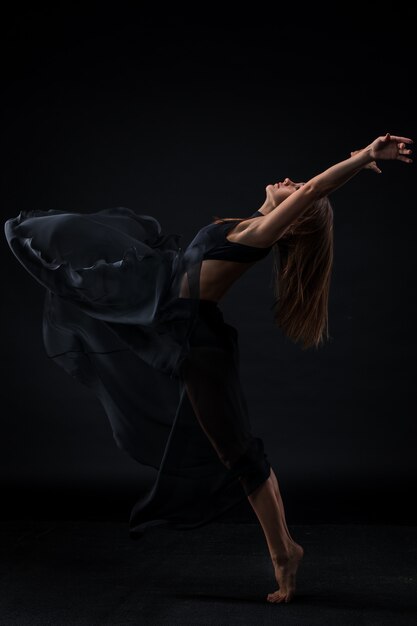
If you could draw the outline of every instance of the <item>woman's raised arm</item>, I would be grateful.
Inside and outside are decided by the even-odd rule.
[[[265,246],[272,245],[282,236],[290,225],[315,201],[331,193],[343,185],[361,170],[378,160],[398,160],[408,163],[412,163],[412,159],[408,156],[412,152],[408,145],[414,143],[410,138],[387,135],[379,137],[365,148],[355,153],[349,158],[332,166],[321,173],[313,177],[297,190],[285,199],[274,209],[264,216],[256,219],[249,228],[260,242]]]

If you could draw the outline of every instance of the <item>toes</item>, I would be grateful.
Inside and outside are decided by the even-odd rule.
[[[286,593],[284,593],[279,590],[276,591],[267,595],[267,601],[271,602],[272,603],[279,603],[283,602],[288,603],[292,600],[294,595],[294,591],[290,591]]]
[[[270,602],[275,603],[279,603],[283,601],[285,599],[286,595],[285,594],[283,595],[278,589],[278,591],[268,594],[267,599]]]
[[[274,603],[280,603],[284,601],[285,597],[286,596],[279,596],[272,601]]]
[[[279,595],[279,591],[275,591],[277,592],[270,593],[267,595],[267,599],[270,601],[274,601],[275,598]]]

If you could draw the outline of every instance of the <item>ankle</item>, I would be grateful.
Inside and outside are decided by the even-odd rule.
[[[291,539],[282,544],[279,550],[275,550],[270,553],[272,561],[274,565],[283,566],[296,556],[300,554],[303,555],[304,551],[302,547],[293,540]]]
[[[291,551],[289,547],[284,547],[279,550],[279,552],[272,552],[271,555],[271,559],[274,566],[284,566],[287,564],[291,557]]]

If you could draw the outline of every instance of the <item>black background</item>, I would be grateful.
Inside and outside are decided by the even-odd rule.
[[[409,8],[366,17],[358,10],[321,11],[316,7],[306,12],[294,5],[271,15],[271,11],[224,16],[200,5],[198,14],[144,16],[127,9],[54,9],[39,11],[19,7],[3,24],[2,221],[25,209],[55,209],[86,212],[122,205],[159,218],[165,232],[182,232],[185,245],[213,215],[245,216],[261,206],[266,184],[288,177],[304,181],[387,131],[413,137],[415,67],[411,59],[414,17]],[[332,197],[335,216],[335,259],[330,301],[330,342],[318,351],[305,352],[288,341],[272,323],[271,257],[259,262],[230,290],[221,305],[226,320],[239,328],[242,359],[241,369],[255,433],[262,437],[281,484],[289,522],[416,522],[412,503],[416,477],[414,386],[414,344],[415,166],[383,162],[381,176],[365,170]],[[13,258],[4,238],[1,248],[2,286],[3,403],[0,460],[5,517],[126,518],[148,474],[116,446],[104,412],[95,398],[47,359],[41,342],[43,290]]]

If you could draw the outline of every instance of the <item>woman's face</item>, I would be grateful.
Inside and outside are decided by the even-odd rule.
[[[266,192],[267,196],[271,201],[274,207],[279,204],[303,185],[305,183],[296,183],[289,178],[285,178],[283,182],[279,182],[274,184],[271,184],[266,187]]]

